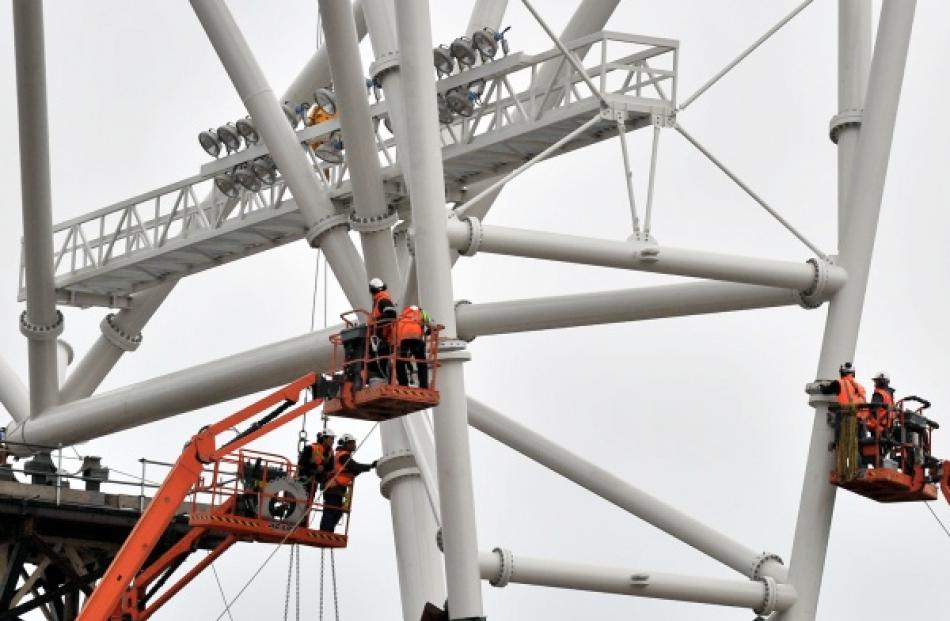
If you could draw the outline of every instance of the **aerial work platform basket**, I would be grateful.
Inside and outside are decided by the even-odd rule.
[[[343,534],[315,529],[325,508],[316,492],[316,482],[309,477],[300,476],[296,465],[283,456],[251,450],[241,450],[224,457],[213,465],[191,490],[192,509],[189,513],[189,525],[235,536],[237,540],[279,544],[284,543],[324,548],[346,548],[349,525],[349,497],[342,507],[331,507],[342,511],[345,520]]]
[[[940,425],[922,414],[931,405],[927,400],[914,396],[909,396],[891,406],[879,404],[864,404],[838,409],[836,430],[838,458],[838,468],[830,473],[830,483],[881,503],[932,501],[938,499],[938,486],[950,503],[950,463],[936,458],[931,454],[931,432]],[[850,443],[847,439],[848,424],[854,425],[856,436]],[[909,407],[913,403],[918,404],[916,408]],[[841,455],[846,450],[850,455]],[[848,417],[855,419],[849,423]]]
[[[347,326],[331,338],[333,345],[332,372],[319,380],[317,392],[325,398],[324,415],[372,421],[385,421],[439,405],[439,395],[437,388],[438,340],[442,325],[429,326],[422,342],[424,346],[421,354],[416,356],[393,338],[395,322],[384,320],[376,321],[364,309],[357,309],[341,315]]]

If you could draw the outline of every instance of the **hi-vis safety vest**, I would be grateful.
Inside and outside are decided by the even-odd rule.
[[[373,294],[372,319],[377,320],[382,319],[382,315],[379,306],[380,301],[387,300],[392,304],[392,300],[391,296],[387,290],[382,290]]]
[[[345,464],[350,460],[351,452],[346,450],[336,450],[334,457],[334,477],[327,483],[327,488],[337,486],[347,487],[353,484],[354,480],[354,476],[345,470]]]
[[[396,341],[400,342],[404,340],[411,339],[423,340],[424,336],[424,317],[427,315],[417,306],[408,306],[403,310],[398,319],[396,325]]]
[[[847,375],[839,379],[840,387],[838,397],[838,402],[843,411],[850,409],[854,409],[855,406],[867,403],[865,390],[851,375]],[[868,412],[862,409],[857,411],[857,415],[861,420],[867,417]]]
[[[881,396],[882,404],[876,411],[876,420],[871,421],[884,430],[888,428],[892,424],[895,414],[893,410],[894,400],[891,391],[883,388],[875,387],[874,394]]]

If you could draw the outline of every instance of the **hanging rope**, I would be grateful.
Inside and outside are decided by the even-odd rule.
[[[300,518],[289,528],[283,538],[275,545],[273,550],[260,564],[254,572],[237,593],[226,605],[226,609],[219,614],[214,621],[219,621],[227,614],[229,614],[229,609],[237,601],[260,574],[303,521],[310,514],[309,510],[301,513]],[[376,422],[358,444],[356,448],[347,460],[340,466],[341,470],[353,457],[365,443],[376,429],[378,428],[380,423]],[[322,499],[324,490],[320,490],[316,496],[314,502],[319,504]]]
[[[290,550],[286,585],[285,592],[285,598],[283,620],[288,621],[290,595],[292,580],[292,575],[294,564],[294,559],[296,546],[291,544]]]
[[[841,411],[839,421],[839,434],[837,442],[836,465],[836,470],[840,480],[844,482],[851,481],[856,476],[858,469],[859,452],[858,441],[858,423],[855,409],[851,407]]]
[[[937,515],[931,506],[927,502],[923,502],[924,505],[929,511],[947,536],[950,537],[950,532],[944,524]]]
[[[319,599],[319,621],[323,621],[324,617],[324,596],[325,574],[325,565],[326,549],[321,548],[320,578]]]
[[[224,592],[223,587],[218,574],[215,567],[213,563],[211,565],[212,572],[218,587],[218,589],[226,608],[225,609],[230,621],[234,621],[230,609],[226,596]]]
[[[339,614],[338,593],[336,577],[335,562],[335,557],[334,550],[330,549],[329,553],[330,557],[331,571],[331,577],[333,593],[334,611],[335,621],[339,621]]]

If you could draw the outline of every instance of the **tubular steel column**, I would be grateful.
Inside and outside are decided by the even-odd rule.
[[[465,32],[465,36],[470,36],[476,31],[486,27],[490,28],[497,31],[500,27],[501,22],[507,9],[508,0],[476,0]]]
[[[835,378],[839,364],[853,359],[863,307],[889,157],[916,4],[915,0],[883,3],[870,73],[863,121],[847,195],[847,218],[838,261],[849,273],[848,283],[833,297],[829,306],[818,370],[818,378]],[[827,449],[834,436],[827,422],[827,404],[817,404],[789,572],[789,580],[799,593],[799,600],[781,619],[788,621],[811,621],[815,618],[835,499],[835,488],[828,483],[828,475],[834,466],[834,454]]]
[[[360,258],[346,232],[344,216],[336,214],[325,188],[308,160],[235,21],[222,0],[191,0],[192,7],[255,123],[281,173],[285,178],[309,228],[307,239],[310,244],[323,250],[336,277],[351,304],[367,308],[369,300],[366,275]]]
[[[19,132],[19,139],[26,294],[26,310],[20,317],[20,330],[28,338],[30,414],[36,416],[58,402],[57,349],[56,339],[63,329],[63,315],[56,309],[54,283],[48,125],[43,18],[43,3],[35,0],[13,0],[13,15]]]
[[[142,341],[141,331],[167,297],[178,281],[172,281],[157,286],[135,295],[133,307],[106,316],[100,324],[102,334],[69,376],[61,389],[61,401],[65,403],[92,395],[124,353],[136,350]]]
[[[349,167],[353,190],[353,212],[351,216],[351,227],[360,232],[368,278],[380,277],[393,289],[400,278],[391,228],[398,218],[395,210],[389,207],[385,196],[379,159],[367,97],[364,73],[360,57],[356,28],[349,0],[320,0],[319,5],[337,100],[347,163]]]
[[[838,91],[838,114],[831,120],[831,138],[837,144],[838,166],[838,237],[840,246],[847,222],[846,194],[851,171],[855,157],[863,109],[871,51],[871,0],[839,0]]]
[[[432,60],[432,41],[428,0],[400,0],[396,20],[406,109],[412,113],[408,115],[408,150],[404,159],[411,170],[410,194],[415,235],[415,253],[420,301],[436,321],[444,325],[444,341],[440,348],[442,364],[437,376],[442,400],[434,413],[438,479],[443,528],[449,612],[453,620],[483,618],[463,371],[462,363],[469,358],[464,342],[457,339],[449,248],[446,239],[445,191]]]

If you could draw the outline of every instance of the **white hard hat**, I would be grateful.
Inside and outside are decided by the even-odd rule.
[[[381,291],[386,289],[386,284],[379,278],[372,278],[369,282],[369,287],[371,292],[376,292]]]
[[[336,436],[335,432],[331,429],[327,428],[318,434],[325,437],[336,437]]]
[[[340,443],[355,442],[356,440],[354,436],[352,434],[348,433],[344,433],[340,438]]]
[[[874,380],[880,380],[885,383],[889,383],[890,379],[889,375],[885,372],[881,371],[871,378]]]

